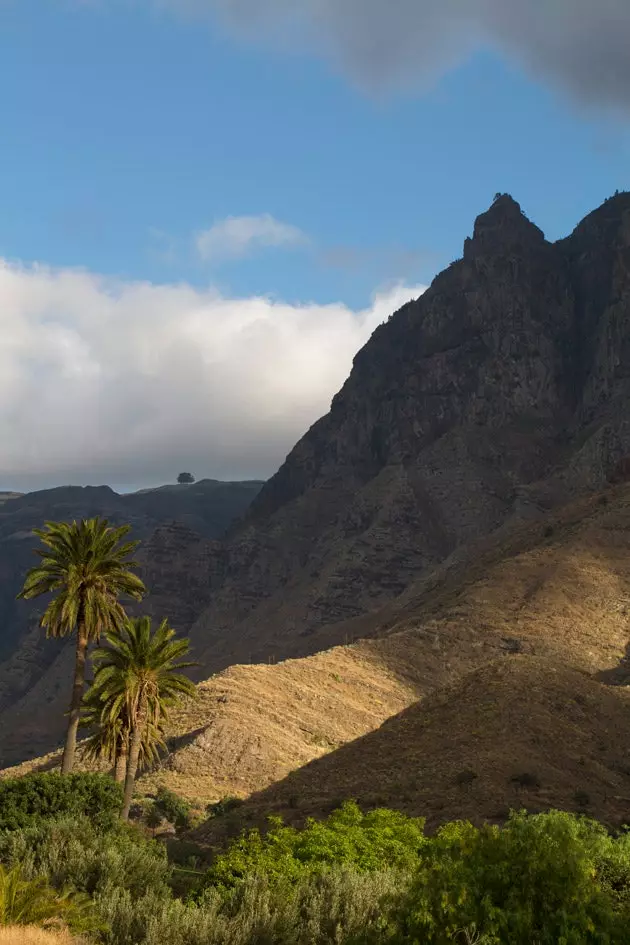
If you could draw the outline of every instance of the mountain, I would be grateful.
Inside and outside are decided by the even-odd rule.
[[[211,548],[234,520],[242,515],[263,483],[257,481],[228,483],[205,479],[191,485],[180,485],[120,495],[108,487],[63,487],[26,494],[0,493],[0,543],[0,712],[17,709],[25,695],[33,708],[33,718],[41,717],[41,708],[49,703],[51,692],[62,691],[65,665],[70,656],[63,644],[52,641],[43,644],[37,616],[41,609],[41,600],[27,603],[15,600],[27,570],[35,563],[34,548],[38,543],[31,531],[48,520],[70,520],[99,515],[115,524],[131,523],[133,536],[144,541],[138,557],[149,581],[153,576],[146,554],[158,566],[166,544],[168,568],[161,581],[155,580],[154,607],[161,607],[160,614],[168,614],[175,625],[185,630],[207,600],[205,594],[191,595],[185,607],[178,603],[191,589],[191,571],[187,567],[178,585],[178,550],[184,534],[187,552],[198,546]],[[39,749],[39,744],[23,738],[19,728],[0,739],[0,761],[6,762]],[[47,745],[44,724],[42,728],[43,746]]]
[[[269,664],[269,706],[263,691],[242,705],[241,725],[264,744],[275,705],[301,719],[297,697],[288,703],[273,664],[282,660],[301,659],[354,642],[389,673],[383,719],[402,697],[414,703],[523,648],[525,656],[542,655],[564,671],[596,673],[614,668],[624,651],[625,623],[618,610],[600,644],[598,622],[610,607],[621,607],[623,530],[607,525],[605,548],[596,559],[581,544],[537,570],[546,553],[547,529],[564,529],[564,513],[578,531],[598,490],[621,489],[630,472],[630,350],[630,194],[618,194],[585,218],[568,238],[551,244],[509,195],[501,195],[476,221],[461,258],[450,265],[421,297],[394,313],[356,356],[351,374],[324,417],[312,426],[222,541],[211,541],[182,526],[158,529],[144,547],[144,566],[153,590],[148,607],[183,615],[179,625],[189,624],[200,680],[233,666],[244,692],[256,672],[248,664]],[[56,710],[67,669],[57,663],[2,717],[15,742],[4,758],[43,749],[41,706]],[[285,750],[273,778],[306,759],[304,746]],[[189,731],[190,753],[204,743],[202,718]],[[266,762],[247,784],[265,787],[271,769]],[[359,715],[341,730],[338,740],[357,738]],[[517,568],[523,535],[530,535],[525,570]],[[379,717],[360,710],[365,739]],[[487,600],[486,569],[501,576]],[[461,587],[476,587],[477,596],[461,598]],[[538,595],[555,594],[557,609]],[[290,686],[299,695],[299,668]]]
[[[569,238],[551,244],[508,195],[501,196],[475,222],[472,238],[465,240],[463,258],[448,266],[420,298],[407,304],[377,329],[355,359],[351,373],[326,416],[314,424],[259,493],[246,516],[207,567],[212,601],[192,626],[191,635],[205,674],[235,663],[301,656],[347,640],[349,620],[360,619],[403,593],[418,577],[426,577],[450,557],[474,556],[475,541],[509,522],[544,518],[549,510],[624,473],[623,460],[630,455],[630,194],[618,194],[584,219]]]

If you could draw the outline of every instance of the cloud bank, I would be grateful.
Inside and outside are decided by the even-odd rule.
[[[289,0],[186,0],[152,0],[175,10],[217,14],[226,24],[256,40],[260,38],[310,48],[333,61],[363,85],[377,88],[430,80],[478,49],[490,47],[518,62],[536,77],[554,82],[577,99],[587,103],[626,108],[630,106],[630,3],[626,0],[436,0],[303,0],[298,4]]]
[[[306,235],[296,226],[279,221],[268,213],[257,216],[231,216],[216,222],[208,229],[196,234],[196,249],[201,259],[207,262],[219,262],[244,257],[254,250],[275,247],[289,247],[307,243]]]
[[[411,297],[419,295],[424,287],[397,287],[376,296],[366,310],[354,311],[341,304],[296,306],[263,298],[232,299],[184,284],[114,283],[87,272],[16,265],[0,259],[0,488],[32,489],[70,482],[130,486],[172,481],[180,468],[190,468],[195,475],[222,478],[266,477],[274,471],[309,425],[328,410],[331,397],[347,377],[353,356],[380,322]]]

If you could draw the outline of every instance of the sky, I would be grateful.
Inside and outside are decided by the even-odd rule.
[[[0,0],[0,87],[3,91],[0,133],[0,490],[107,483],[122,491],[172,481],[183,468],[202,478],[263,478],[272,474],[304,431],[325,412],[375,326],[408,299],[419,295],[437,272],[461,254],[463,240],[497,191],[510,192],[550,239],[560,238],[616,189],[630,189],[630,4],[625,0],[355,0],[57,0]]]

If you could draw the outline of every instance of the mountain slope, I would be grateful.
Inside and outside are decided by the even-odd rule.
[[[439,275],[421,298],[408,304],[377,329],[355,359],[352,372],[325,417],[312,426],[223,542],[202,542],[193,532],[160,530],[146,548],[145,568],[155,592],[147,607],[175,613],[181,629],[189,626],[200,680],[235,663],[264,663],[304,657],[357,638],[381,636],[406,619],[426,632],[438,619],[435,686],[447,680],[449,661],[458,663],[457,647],[478,648],[460,662],[472,669],[482,648],[499,646],[498,636],[528,636],[559,659],[586,660],[578,651],[588,642],[596,669],[606,657],[586,621],[605,611],[603,602],[586,608],[574,645],[570,622],[575,599],[553,590],[565,609],[553,610],[554,629],[545,644],[543,626],[527,601],[539,601],[536,586],[548,587],[544,550],[533,552],[515,598],[524,601],[520,610],[512,608],[512,593],[501,580],[488,621],[492,633],[443,613],[459,580],[469,580],[481,561],[502,555],[523,522],[539,537],[551,512],[630,473],[630,241],[630,194],[618,194],[587,217],[567,239],[551,244],[508,195],[501,196],[476,220],[472,238],[465,241],[463,257]],[[589,545],[553,565],[556,575],[580,593],[614,585],[620,564],[608,539],[599,561]],[[25,732],[36,732],[42,705],[56,706],[56,689],[66,669],[53,667],[14,707],[9,731],[16,733],[11,755],[14,760]],[[463,604],[466,622],[473,618],[485,592],[479,585],[480,599]],[[615,634],[608,641],[615,652],[623,643]]]
[[[513,804],[577,807],[574,794],[587,792],[598,815],[615,822],[630,795],[623,769],[627,743],[628,689],[612,685],[630,680],[630,666],[626,662],[630,575],[630,484],[575,501],[539,521],[507,527],[480,543],[473,565],[452,558],[437,576],[413,586],[392,605],[346,627],[365,636],[355,643],[275,665],[234,666],[199,685],[199,697],[176,712],[170,732],[169,753],[158,768],[141,778],[140,790],[152,791],[161,783],[191,798],[212,801],[231,794],[251,798],[229,820],[234,828],[257,820],[273,809],[290,819],[323,813],[345,796],[358,796],[364,804],[385,803],[428,815],[431,823],[462,815],[491,816]],[[528,773],[537,776],[542,787],[530,792],[510,779]],[[199,834],[207,843],[226,827],[217,820]],[[554,754],[554,739],[563,750]]]
[[[450,687],[440,690],[385,722],[379,729],[303,767],[246,801],[228,821],[213,818],[192,834],[201,843],[213,843],[246,824],[263,823],[269,814],[281,814],[287,822],[300,823],[309,815],[322,816],[348,798],[354,798],[364,807],[387,806],[426,818],[429,829],[449,819],[503,821],[511,809],[543,810],[552,807],[583,812],[617,826],[627,821],[630,798],[630,767],[628,763],[626,734],[630,723],[630,700],[626,688],[606,686],[576,671],[532,657],[513,656],[485,666]]]

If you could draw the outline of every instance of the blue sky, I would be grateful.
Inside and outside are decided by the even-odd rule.
[[[146,0],[0,0],[0,85],[3,95],[0,151],[0,253],[12,277],[11,305],[19,307],[16,273],[32,288],[33,262],[49,267],[48,289],[36,289],[37,304],[65,330],[63,351],[91,349],[96,371],[103,371],[92,335],[69,314],[74,302],[40,300],[52,284],[81,268],[101,295],[108,300],[140,281],[198,295],[192,309],[210,292],[230,301],[264,297],[295,305],[337,306],[344,325],[350,310],[364,326],[346,339],[343,359],[292,423],[285,416],[275,452],[260,458],[197,451],[198,427],[189,453],[207,475],[268,475],[305,425],[317,418],[349,367],[349,349],[373,327],[372,298],[399,283],[416,289],[457,256],[477,214],[487,207],[496,191],[510,191],[550,239],[561,237],[616,188],[630,188],[630,139],[628,117],[604,87],[588,95],[571,63],[560,76],[531,67],[531,46],[512,55],[508,40],[478,42],[473,50],[401,84],[367,82],[352,54],[331,56],[316,45],[255,41],[258,35],[210,14],[183,18]],[[98,455],[81,463],[31,448],[0,459],[0,486],[45,483],[110,475],[120,482],[146,480],[150,473],[121,459],[108,464]],[[27,421],[14,413],[0,418],[3,436],[14,437]],[[13,398],[42,396],[32,377],[8,391]],[[247,236],[237,244],[222,220],[243,217]],[[150,448],[158,481],[166,475],[171,455]],[[33,324],[21,308],[17,318],[41,339],[41,320]],[[42,363],[19,342],[18,364]],[[144,416],[144,429],[160,430],[159,418]],[[122,289],[103,288],[101,277],[114,278]],[[67,375],[68,363],[59,361],[49,369]],[[107,370],[120,381],[121,366],[108,363]],[[217,252],[226,238],[233,248]]]
[[[366,303],[379,278],[425,281],[457,255],[477,213],[488,205],[496,190],[510,191],[552,239],[567,233],[583,215],[618,187],[630,186],[628,134],[621,125],[570,103],[556,90],[537,83],[493,53],[480,53],[425,91],[379,96],[364,93],[318,58],[258,47],[228,35],[213,22],[182,20],[146,6],[74,5],[50,0],[5,3],[0,14],[0,80],[5,91],[0,156],[0,251],[5,256],[66,266],[86,266],[98,272],[156,280],[217,281],[239,294],[273,293],[287,299]],[[191,235],[225,216],[267,214],[300,228],[314,241],[309,250],[267,253],[216,269],[195,259]]]

